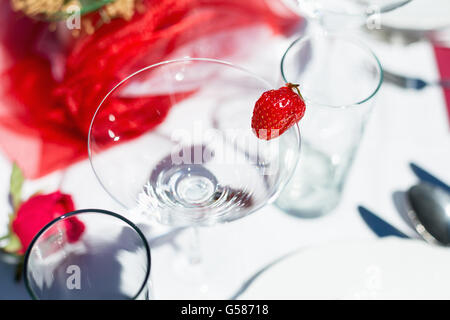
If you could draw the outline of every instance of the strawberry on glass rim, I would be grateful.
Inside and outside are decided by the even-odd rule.
[[[259,139],[268,140],[278,137],[295,124],[304,116],[305,110],[305,102],[298,88],[298,84],[287,83],[286,85],[276,90],[271,90],[264,92],[255,104],[251,124],[252,130]]]

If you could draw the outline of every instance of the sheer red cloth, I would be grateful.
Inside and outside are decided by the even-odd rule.
[[[0,147],[11,160],[17,162],[28,178],[37,178],[87,157],[87,135],[91,119],[102,98],[123,78],[142,67],[168,59],[178,49],[196,40],[210,37],[225,30],[231,32],[253,26],[263,25],[272,29],[274,33],[288,34],[299,25],[299,18],[279,4],[277,0],[166,0],[156,1],[148,0],[144,3],[146,10],[135,15],[131,21],[117,19],[100,27],[94,34],[75,38],[69,36],[62,23],[57,32],[50,32],[47,23],[33,21],[11,11],[8,0],[0,0],[0,16],[2,27],[0,31]],[[169,110],[169,102],[165,96],[154,97],[114,98],[106,107],[121,115],[117,130],[130,139],[151,129],[163,121]],[[215,47],[213,58],[225,58],[229,54],[246,48],[233,47],[228,43],[212,38],[210,45]],[[148,105],[155,109],[148,111]],[[190,56],[197,55],[194,50]],[[142,116],[144,107],[146,116]]]

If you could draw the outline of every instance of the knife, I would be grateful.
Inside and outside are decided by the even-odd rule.
[[[410,238],[408,236],[384,220],[379,217],[374,213],[362,206],[358,206],[358,210],[360,215],[368,226],[377,236],[382,237],[394,236],[402,238]]]
[[[420,78],[410,77],[394,73],[387,70],[383,69],[384,80],[389,83],[391,83],[405,89],[410,89],[421,90],[429,86],[439,86],[443,88],[450,88],[450,81],[449,79],[434,81],[427,81]]]
[[[445,183],[431,174],[424,169],[420,167],[416,164],[414,163],[410,163],[410,166],[415,175],[422,181],[435,185],[443,189],[448,192],[450,192],[450,186]]]

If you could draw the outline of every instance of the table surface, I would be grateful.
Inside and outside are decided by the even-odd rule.
[[[267,206],[256,213],[233,223],[209,228],[202,231],[203,250],[210,252],[221,252],[229,262],[239,261],[239,267],[230,268],[222,280],[233,279],[231,284],[236,290],[242,282],[265,265],[285,254],[306,246],[310,247],[332,242],[351,242],[376,239],[357,213],[356,207],[361,204],[366,206],[407,234],[416,237],[413,231],[403,219],[396,208],[393,196],[406,189],[417,181],[407,164],[412,161],[428,169],[445,181],[450,181],[450,146],[449,125],[442,91],[438,88],[430,88],[420,91],[406,91],[384,83],[379,94],[364,137],[349,175],[340,204],[333,212],[321,218],[305,220],[288,215],[273,206]],[[29,195],[39,190],[52,191],[59,187],[65,192],[72,194],[78,208],[102,208],[125,214],[124,210],[112,201],[97,182],[87,160],[83,161],[62,172],[55,173],[44,178],[26,183],[24,193]],[[426,43],[416,43],[406,47],[388,45],[364,37],[365,42],[376,52],[385,68],[402,74],[420,76],[425,79],[436,79],[438,74],[431,46]],[[173,280],[170,258],[174,250],[168,245],[156,248],[152,253],[152,277],[157,298],[191,298],[190,292],[170,286]],[[261,37],[271,37],[271,48],[243,65],[272,81],[277,80],[281,55],[292,39],[273,38],[264,32]],[[14,267],[0,262],[0,299],[29,298],[22,283],[13,282]],[[7,197],[9,176],[11,165],[7,159],[0,155],[0,235],[5,234],[8,209]],[[209,297],[227,298],[232,292],[212,288]]]

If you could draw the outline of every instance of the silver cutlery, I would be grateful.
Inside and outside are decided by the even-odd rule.
[[[384,81],[395,85],[401,88],[408,89],[422,90],[423,89],[430,86],[439,86],[443,88],[450,88],[450,79],[441,80],[433,81],[427,81],[423,79],[414,77],[410,77],[398,74],[388,71],[384,69],[383,71],[384,77]]]
[[[410,210],[408,210],[408,216],[410,219],[419,235],[426,241],[433,244],[450,245],[450,193],[438,186],[423,182],[422,182],[408,189],[407,196],[411,206]]]
[[[421,181],[417,184],[413,186],[405,193],[405,205],[400,212],[406,212],[406,218],[422,239],[431,244],[450,245],[450,186],[441,180],[435,177],[424,169],[413,163],[410,164],[412,170]],[[361,216],[372,231],[380,237],[391,236],[397,236],[403,238],[409,237],[382,219],[365,207],[359,206],[358,209]]]
[[[394,236],[402,238],[409,238],[408,236],[390,224],[368,209],[362,206],[358,206],[358,210],[360,215],[368,226],[377,236],[381,237]]]
[[[447,191],[448,192],[450,192],[450,186],[426,170],[415,163],[409,163],[410,167],[413,172],[416,176],[418,178],[422,181],[427,182],[433,185],[435,185]]]

